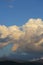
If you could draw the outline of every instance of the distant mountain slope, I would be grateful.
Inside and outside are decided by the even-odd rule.
[[[5,64],[10,65],[43,65],[43,59],[40,59],[40,60],[28,62],[18,63],[20,62],[8,61],[0,61],[0,65],[4,65],[2,64],[7,65]]]

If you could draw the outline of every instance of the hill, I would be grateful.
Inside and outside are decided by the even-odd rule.
[[[2,64],[7,65],[5,64],[10,65],[43,65],[43,60],[41,58],[40,60],[28,62],[18,63],[20,62],[8,61],[9,60],[5,61],[0,61],[0,65],[4,65]]]

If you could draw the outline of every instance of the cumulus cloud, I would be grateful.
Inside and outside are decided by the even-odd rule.
[[[43,48],[43,20],[41,19],[29,19],[28,22],[21,26],[20,27],[15,25],[14,26],[10,26],[8,27],[4,25],[0,25],[0,48],[1,48],[11,43],[13,44],[13,48],[12,46],[11,51],[16,52],[25,52],[23,53],[27,52],[25,53],[34,52],[42,52]]]
[[[13,48],[12,46],[12,51],[16,51],[18,49],[19,45],[18,44],[14,44]]]

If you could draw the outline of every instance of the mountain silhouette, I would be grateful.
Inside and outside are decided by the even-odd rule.
[[[10,65],[43,65],[43,59],[41,59],[39,60],[27,62],[23,62],[11,61],[5,60],[7,61],[3,60],[5,61],[0,61],[0,65],[4,65],[2,64],[7,65],[5,64]]]

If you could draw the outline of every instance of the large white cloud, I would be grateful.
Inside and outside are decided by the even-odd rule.
[[[30,52],[35,51],[33,52],[42,51],[43,49],[43,20],[41,19],[29,19],[29,21],[25,24],[19,27],[15,25],[13,26],[9,26],[9,27],[2,25],[0,25],[0,48],[1,48],[9,44],[10,43],[14,44],[14,46],[10,49],[15,52],[15,51],[20,52]]]

